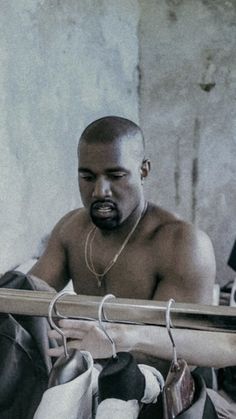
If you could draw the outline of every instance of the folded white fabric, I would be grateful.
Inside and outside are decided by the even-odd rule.
[[[140,408],[139,404],[137,400],[124,401],[119,399],[109,398],[110,399],[106,399],[99,404],[96,415],[96,419],[106,419],[110,418],[115,419],[136,419],[138,416]]]
[[[139,368],[143,374],[145,378],[145,386],[144,395],[142,399],[141,398],[141,402],[147,404],[156,402],[158,397],[164,386],[164,379],[162,375],[158,370],[153,367],[146,365],[142,364],[138,364]]]

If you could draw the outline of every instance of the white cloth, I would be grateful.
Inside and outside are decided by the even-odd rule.
[[[139,404],[137,400],[133,400],[125,401],[113,398],[109,398],[104,400],[99,404],[96,415],[96,419],[106,419],[110,418],[115,419],[135,419],[138,417],[140,408]]]
[[[158,397],[164,386],[164,379],[162,375],[158,370],[153,367],[146,365],[142,364],[138,364],[139,368],[143,374],[145,378],[145,386],[144,395],[142,399],[141,398],[141,402],[147,404],[156,402]]]
[[[34,419],[92,419],[92,411],[93,395],[97,389],[98,371],[93,366],[93,360],[91,354],[85,351],[81,351],[87,363],[87,370],[82,374],[70,382],[53,387],[46,390],[38,407],[34,415]]]

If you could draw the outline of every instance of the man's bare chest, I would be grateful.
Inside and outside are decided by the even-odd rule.
[[[116,296],[122,298],[151,299],[156,289],[158,279],[156,273],[156,261],[151,249],[147,246],[142,246],[142,250],[137,246],[129,246],[120,253],[118,259],[113,263],[115,254],[114,249],[105,249],[98,248],[92,255],[92,262],[91,259],[91,254],[87,253],[85,247],[80,244],[69,249],[68,254],[68,266],[69,274],[73,281],[76,292],[81,294],[94,295],[103,295],[107,293],[112,293]]]

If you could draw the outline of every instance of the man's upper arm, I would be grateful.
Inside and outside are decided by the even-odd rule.
[[[208,236],[203,232],[186,223],[175,224],[172,229],[170,224],[162,233],[162,237],[159,237],[159,247],[163,242],[163,248],[161,252],[163,259],[161,277],[154,296],[155,299],[167,301],[169,298],[173,298],[178,302],[190,302],[204,304],[212,304],[213,294],[213,289],[215,281],[215,258],[212,244]]]
[[[61,223],[59,222],[54,228],[52,232],[44,252],[40,258],[27,274],[33,275],[43,280],[53,287],[58,290],[62,289],[65,286],[69,279],[67,273],[67,265],[65,248],[64,248],[61,237]]]

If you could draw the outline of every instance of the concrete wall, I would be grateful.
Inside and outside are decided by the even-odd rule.
[[[40,253],[40,241],[51,229],[60,216],[80,203],[76,177],[76,145],[81,130],[92,120],[106,114],[119,114],[141,122],[147,141],[147,150],[152,159],[152,173],[145,188],[148,198],[196,223],[209,234],[213,241],[217,258],[218,282],[225,282],[235,276],[232,270],[225,265],[235,237],[236,227],[235,207],[236,197],[235,185],[236,127],[235,111],[236,71],[236,1],[208,0],[60,0],[1,0],[0,5],[0,116],[0,232],[0,273]]]
[[[51,229],[60,216],[79,204],[77,181],[76,149],[78,137],[84,127],[93,120],[107,114],[126,115],[130,119],[138,120],[137,72],[138,56],[137,28],[139,16],[139,8],[136,0],[109,0],[68,1],[52,0],[0,0],[0,56],[1,60],[0,77],[0,215],[0,273],[40,253],[40,241]]]
[[[215,247],[217,262],[217,281],[222,283],[234,278],[235,274],[226,264],[236,235],[236,189],[235,185],[236,173],[236,58],[235,50],[236,40],[236,1],[208,0],[140,0],[141,16],[139,29],[140,55],[140,121],[146,135],[148,153],[153,160],[152,174],[147,184],[147,196],[164,207],[177,212],[185,218],[195,223],[209,234]]]

